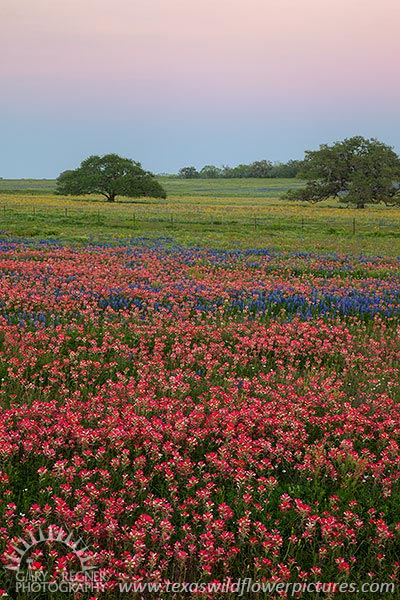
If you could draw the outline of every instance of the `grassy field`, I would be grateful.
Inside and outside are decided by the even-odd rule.
[[[290,188],[296,188],[305,185],[301,180],[289,179],[258,179],[254,178],[246,179],[200,179],[190,180],[168,177],[160,177],[159,180],[166,190],[169,195],[183,197],[196,197],[209,196],[215,198],[244,198],[248,197],[255,198],[274,198],[279,197]]]
[[[77,243],[129,240],[133,237],[167,237],[173,243],[190,246],[196,245],[224,248],[247,248],[272,247],[282,250],[379,254],[400,256],[400,209],[389,209],[378,206],[360,210],[350,209],[333,202],[311,205],[287,202],[277,198],[222,198],[194,196],[169,196],[166,200],[156,199],[125,200],[111,205],[97,198],[67,199],[47,193],[30,195],[15,194],[2,194],[0,201],[0,237],[48,238]]]
[[[167,238],[173,243],[190,246],[196,245],[224,248],[247,248],[272,247],[282,250],[310,251],[400,255],[400,209],[389,209],[380,206],[367,208],[363,211],[348,208],[336,202],[326,202],[316,205],[291,203],[281,199],[282,194],[290,187],[303,185],[300,180],[284,179],[184,180],[172,177],[161,177],[161,181],[169,193],[166,200],[154,199],[122,200],[113,205],[107,204],[101,197],[65,198],[54,195],[55,180],[0,180],[0,237],[52,238],[68,242],[81,243],[129,240],[133,237]]]
[[[304,184],[300,180],[290,179],[180,179],[176,177],[158,177],[159,181],[167,191],[168,196],[191,197],[232,198],[277,198],[283,194],[291,187],[300,187]],[[56,188],[56,181],[52,179],[0,179],[0,195],[12,196],[21,195],[53,194]]]
[[[4,194],[8,195],[19,194],[53,193],[56,186],[55,180],[45,179],[0,179],[0,194]]]
[[[169,196],[194,197],[202,196],[223,198],[230,197],[267,197],[272,198],[279,197],[290,188],[303,186],[302,180],[288,179],[222,179],[210,180],[204,179],[186,180],[171,176],[165,176],[157,178],[166,190]],[[56,187],[56,181],[49,179],[22,179],[18,180],[6,179],[0,179],[0,194],[13,195],[25,194],[30,195],[41,194],[52,194]]]

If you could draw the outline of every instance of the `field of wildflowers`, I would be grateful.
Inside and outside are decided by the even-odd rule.
[[[400,571],[399,261],[395,258],[250,250],[188,249],[149,243],[139,239],[129,244],[73,247],[47,242],[3,241],[0,245],[0,538],[3,566],[18,558],[14,546],[39,530],[55,529],[83,540],[104,583],[104,591],[74,593],[71,598],[120,598],[119,583],[135,581],[223,581],[227,578],[250,577],[258,581],[397,582]],[[33,550],[31,569],[58,581],[75,558],[43,543]],[[12,598],[47,598],[46,593],[18,595],[13,572],[2,569],[0,586]],[[189,596],[168,594],[169,599]],[[216,597],[199,593],[198,598]]]

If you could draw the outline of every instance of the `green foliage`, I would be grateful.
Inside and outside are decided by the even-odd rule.
[[[182,179],[215,179],[219,178],[228,179],[265,178],[263,179],[278,178],[296,178],[301,168],[301,162],[296,160],[291,160],[286,163],[275,162],[275,163],[264,159],[248,164],[240,164],[234,167],[223,165],[221,169],[213,165],[205,165],[199,172],[194,166],[184,167],[180,169],[178,176]]]
[[[271,171],[271,177],[276,178],[294,178],[298,177],[302,167],[302,161],[296,160],[290,160],[286,163],[277,162],[273,164]]]
[[[222,173],[221,169],[218,168],[213,165],[206,165],[201,169],[200,174],[199,174],[201,178],[215,179],[216,178],[221,177]]]
[[[179,170],[178,176],[183,179],[194,179],[199,177],[200,176],[197,170],[194,166],[187,166],[189,167],[184,167]]]
[[[321,145],[319,151],[306,151],[301,174],[308,182],[305,188],[298,190],[292,190],[287,193],[286,198],[294,200],[318,202],[331,197],[336,197],[347,203],[354,204],[359,208],[363,208],[366,203],[400,204],[400,197],[397,182],[400,178],[400,159],[391,147],[375,139],[366,139],[360,136],[356,136],[329,146],[325,144]]]
[[[166,198],[166,192],[150,172],[143,170],[140,163],[127,158],[123,158],[115,154],[109,154],[102,156],[91,156],[84,160],[77,169],[63,172],[57,179],[57,193],[61,195],[73,195],[77,196],[96,193],[105,196],[108,202],[114,202],[117,195],[136,198],[144,196]]]
[[[250,166],[250,176],[253,177],[264,178],[262,177],[268,178],[271,176],[273,165],[270,161],[266,160],[254,161]]]

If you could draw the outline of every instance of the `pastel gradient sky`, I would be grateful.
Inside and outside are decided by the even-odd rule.
[[[380,139],[400,150],[400,81],[398,65],[400,54],[400,0],[0,0],[0,177],[55,177],[63,170],[77,166],[87,155],[114,152],[139,160],[147,168],[157,172],[175,172],[184,165],[235,164],[261,159],[280,160],[302,157],[304,150],[357,134]]]

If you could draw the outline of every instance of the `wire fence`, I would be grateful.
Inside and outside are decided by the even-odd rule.
[[[294,230],[301,232],[324,230],[331,233],[364,234],[386,234],[400,235],[400,216],[395,219],[382,218],[375,215],[374,218],[364,215],[358,218],[347,215],[336,217],[319,214],[316,218],[311,215],[303,216],[295,214],[270,211],[262,214],[252,213],[242,214],[219,209],[210,214],[200,209],[189,211],[161,211],[147,207],[142,211],[132,210],[131,205],[117,205],[97,207],[86,207],[25,205],[2,203],[0,207],[0,228],[15,221],[32,222],[47,222],[93,226],[119,226],[133,229],[153,224],[170,229],[194,226],[211,228],[240,227],[257,231],[265,229]]]

